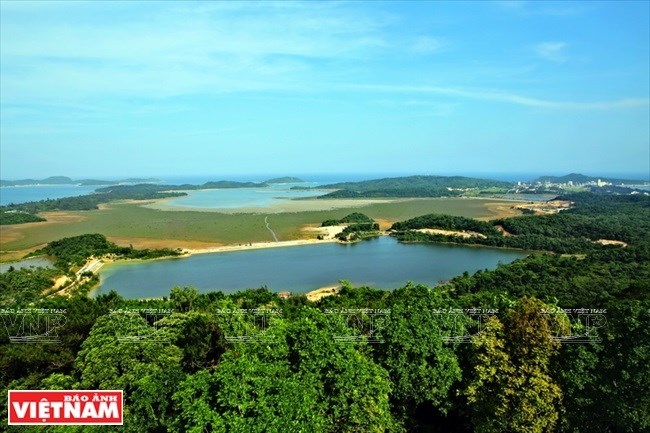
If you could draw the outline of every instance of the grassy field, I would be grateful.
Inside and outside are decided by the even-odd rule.
[[[16,258],[6,251],[22,251],[60,238],[87,233],[101,233],[121,244],[132,244],[137,247],[182,246],[194,248],[211,245],[271,241],[272,237],[264,222],[265,214],[225,214],[214,212],[180,211],[165,211],[150,209],[131,203],[114,203],[101,210],[58,213],[53,216],[45,215],[49,222],[7,226],[0,226],[0,250],[5,251],[0,258],[5,260]],[[380,220],[385,228],[389,223],[429,213],[442,213],[477,218],[494,218],[511,211],[512,202],[493,200],[481,200],[452,198],[422,199],[374,204],[355,208],[353,200],[350,207],[336,210],[269,214],[268,221],[280,240],[287,240],[314,237],[314,233],[306,233],[300,228],[309,225],[319,225],[323,220],[342,217],[354,211],[364,212],[372,218]]]

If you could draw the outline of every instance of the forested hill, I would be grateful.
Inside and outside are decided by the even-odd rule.
[[[549,182],[558,184],[571,182],[576,183],[582,183],[595,182],[599,180],[617,185],[624,184],[642,184],[649,181],[647,180],[641,180],[599,177],[594,177],[576,173],[571,173],[563,176],[542,176],[532,181],[535,183],[544,183]]]
[[[572,193],[560,197],[575,204],[573,208],[553,215],[520,216],[483,222],[471,219],[446,215],[427,215],[396,223],[391,227],[392,235],[401,241],[412,242],[447,242],[550,251],[558,253],[581,253],[598,251],[606,247],[600,244],[601,240],[622,242],[628,244],[628,251],[634,248],[647,248],[650,238],[650,197],[639,195],[603,195],[587,193]],[[435,229],[476,232],[484,236],[460,236],[451,234],[424,232],[421,229]]]
[[[505,188],[509,188],[513,186],[511,182],[456,176],[409,176],[405,177],[387,178],[355,182],[345,182],[319,186],[323,189],[334,189],[338,190],[320,197],[324,198],[383,197],[432,197],[460,195],[470,189]]]
[[[75,266],[80,267],[92,256],[99,257],[103,255],[111,254],[116,258],[147,259],[171,256],[177,256],[181,254],[180,250],[167,248],[159,249],[143,249],[139,250],[135,249],[131,246],[127,247],[121,247],[107,240],[105,236],[100,234],[86,234],[62,239],[48,243],[45,247],[41,249],[29,254],[29,256],[38,256],[45,255],[56,259],[55,265],[60,269],[64,271],[69,271]]]

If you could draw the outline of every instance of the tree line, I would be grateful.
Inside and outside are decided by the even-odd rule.
[[[199,293],[194,288],[174,288],[169,297],[157,300],[125,300],[113,292],[93,299],[82,297],[46,299],[38,307],[67,311],[59,344],[12,344],[4,334],[1,338],[0,380],[6,389],[123,389],[125,393],[125,431],[319,432],[362,431],[422,432],[585,431],[635,432],[648,429],[650,339],[647,291],[642,299],[612,299],[597,306],[607,310],[607,323],[590,334],[597,339],[580,344],[562,344],[552,337],[578,331],[581,323],[563,313],[546,314],[560,304],[544,302],[532,295],[519,297],[500,292],[455,294],[451,284],[434,289],[412,283],[392,292],[344,285],[341,293],[314,304],[299,296],[283,300],[264,288],[227,295],[219,292]],[[354,321],[343,312],[369,309],[386,314],[373,335],[358,324],[372,320],[371,313],[360,312]],[[260,328],[260,322],[222,311],[276,311]],[[439,312],[489,306],[496,313],[477,316],[465,313],[453,318]],[[169,315],[119,314],[130,309],[173,310]],[[247,341],[232,341],[233,329],[246,332]],[[126,336],[149,336],[137,342],[120,340]],[[448,340],[453,335],[468,335],[463,343]],[[38,426],[39,431],[59,431],[63,428]],[[353,341],[338,341],[337,337],[359,337]],[[8,334],[21,332],[9,323]],[[367,337],[380,337],[373,344]]]

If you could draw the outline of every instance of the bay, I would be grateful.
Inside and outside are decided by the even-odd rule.
[[[100,186],[59,185],[58,185],[32,185],[28,186],[0,187],[0,205],[17,204],[35,201],[85,195],[91,193]]]
[[[409,281],[429,285],[436,285],[441,280],[447,280],[466,271],[472,273],[481,269],[493,269],[500,263],[507,263],[527,255],[522,251],[440,244],[404,244],[385,236],[355,244],[344,245],[331,243],[196,255],[186,258],[139,262],[115,263],[104,266],[100,271],[101,282],[96,294],[104,294],[112,290],[127,298],[152,298],[168,296],[173,286],[193,286],[203,292],[220,290],[227,294],[249,288],[258,288],[265,285],[272,291],[290,291],[294,293],[304,293],[323,287],[335,285],[342,279],[348,280],[355,286],[365,285],[389,290],[401,287]]]

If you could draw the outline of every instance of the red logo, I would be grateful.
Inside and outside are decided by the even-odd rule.
[[[8,425],[15,425],[123,425],[123,390],[116,390],[8,390]]]

